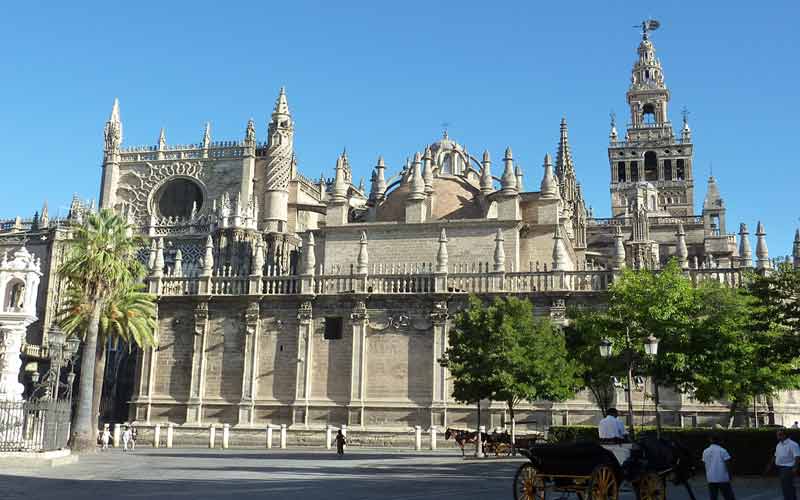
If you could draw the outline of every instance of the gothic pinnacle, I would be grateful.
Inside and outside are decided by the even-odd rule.
[[[165,128],[161,127],[160,132],[158,143],[158,149],[160,150],[164,150],[166,146],[166,143]]]
[[[766,234],[763,223],[760,220],[757,224],[757,228],[756,232],[757,240],[756,250],[757,266],[758,269],[768,269],[771,267],[769,259],[768,249],[766,241]]]
[[[558,194],[557,183],[553,175],[551,154],[546,153],[544,159],[544,175],[540,187],[541,197],[547,199],[557,198]]]
[[[517,178],[514,169],[513,159],[511,147],[510,146],[505,150],[504,161],[504,170],[501,179],[501,186],[503,193],[512,195],[518,193]]]
[[[410,178],[410,189],[408,195],[408,200],[422,200],[425,196],[425,183],[422,177],[421,170],[421,155],[417,152],[414,159],[412,172]]]
[[[272,116],[274,118],[277,116],[290,116],[290,111],[288,106],[288,102],[285,90],[285,86],[280,88],[279,94],[276,100]]]
[[[749,232],[746,223],[740,223],[739,236],[740,240],[739,253],[740,263],[741,267],[750,268],[752,267],[752,255],[749,237]]]
[[[203,149],[208,149],[210,145],[211,141],[211,126],[210,122],[206,122],[203,136],[202,145]]]
[[[493,185],[493,181],[491,173],[491,162],[488,150],[484,150],[482,158],[482,164],[480,180],[480,189],[483,194],[489,194],[494,190]]]

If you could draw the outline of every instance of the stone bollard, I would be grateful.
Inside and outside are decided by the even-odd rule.
[[[113,445],[116,449],[120,446],[121,434],[121,424],[117,423],[115,425],[114,423],[113,434]]]
[[[167,429],[166,447],[168,448],[168,449],[173,447],[174,429],[174,425],[173,423],[169,423]]]
[[[431,426],[430,431],[431,436],[430,439],[430,450],[436,450],[437,448],[437,427],[435,426]]]
[[[222,448],[224,449],[228,449],[229,445],[230,424],[224,424],[223,427]]]
[[[341,429],[342,435],[345,437],[347,437],[347,426],[346,424],[342,424]],[[348,447],[347,446],[345,443],[344,448]]]
[[[476,458],[484,458],[482,437],[485,432],[485,426],[479,426],[478,433],[476,443]]]
[[[153,448],[159,448],[160,444],[160,436],[161,428],[160,424],[156,424],[154,427],[153,442]]]
[[[268,425],[267,429],[266,430],[266,448],[268,449],[272,449],[273,445],[273,429],[271,425]]]
[[[326,449],[330,450],[332,447],[332,431],[333,429],[331,425],[327,425],[326,428]]]
[[[215,437],[216,431],[215,427],[212,423],[209,428],[209,448],[211,449],[215,448]]]
[[[280,431],[280,448],[282,449],[286,449],[287,447],[287,425],[285,424],[281,424]]]
[[[421,451],[422,447],[422,429],[420,425],[416,425],[414,428],[415,434],[415,451]]]

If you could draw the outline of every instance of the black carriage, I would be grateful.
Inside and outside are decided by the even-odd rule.
[[[695,467],[690,455],[674,442],[652,438],[645,438],[634,444],[605,446],[594,442],[559,444],[542,444],[519,450],[530,459],[518,469],[514,479],[514,500],[546,500],[548,493],[574,494],[579,500],[618,500],[621,483],[628,481],[631,485],[638,500],[666,500],[667,480],[670,476],[675,483],[684,484],[689,489],[687,481],[693,475]]]

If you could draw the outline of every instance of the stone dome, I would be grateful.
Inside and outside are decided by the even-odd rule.
[[[428,215],[427,220],[460,219],[476,219],[485,217],[485,211],[479,200],[480,190],[461,177],[455,176],[444,176],[434,178],[433,185],[434,204],[432,214]],[[375,220],[380,222],[401,221],[405,220],[405,204],[410,187],[408,183],[402,183],[389,193],[383,202],[377,207]]]

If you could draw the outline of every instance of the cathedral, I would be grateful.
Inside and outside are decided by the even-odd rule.
[[[716,280],[733,287],[740,284],[746,268],[770,268],[764,226],[757,223],[754,260],[747,224],[741,223],[737,235],[728,232],[725,201],[713,176],[703,183],[704,200],[696,213],[692,132],[685,113],[677,132],[669,117],[670,90],[652,42],[646,30],[638,47],[626,96],[630,112],[624,132],[612,116],[608,148],[611,218],[595,218],[586,205],[578,169],[573,160],[566,119],[561,120],[557,153],[543,153],[541,174],[525,179],[510,146],[500,155],[468,148],[446,133],[400,165],[389,166],[381,156],[376,159],[369,186],[355,184],[348,154],[339,154],[330,178],[311,179],[303,175],[294,152],[294,119],[285,90],[280,88],[263,141],[253,120],[247,123],[243,140],[213,141],[208,124],[199,144],[169,145],[163,129],[156,146],[123,147],[120,104],[115,101],[106,127],[99,207],[116,209],[150,242],[137,256],[149,267],[147,286],[158,298],[158,347],[139,353],[129,418],[143,424],[170,422],[188,427],[221,423],[252,428],[281,423],[300,430],[342,424],[369,431],[403,431],[412,426],[475,426],[476,410],[453,399],[448,371],[437,363],[445,350],[452,316],[472,293],[486,298],[513,295],[530,299],[537,314],[563,323],[567,306],[599,306],[615,276],[625,267],[656,270],[675,257],[692,281]],[[31,221],[14,220],[0,226],[0,251],[24,240],[47,271],[42,280],[39,321],[30,327],[24,353],[34,361],[48,343],[45,332],[64,291],[54,272],[68,245],[70,221],[81,220],[92,207],[75,199],[67,220],[49,220],[45,209]],[[543,424],[592,422],[600,413],[588,392],[564,403],[535,401],[522,404],[516,418]],[[661,395],[661,410],[666,425],[712,424],[726,416],[726,406],[700,405],[687,394],[670,393]],[[774,402],[777,419],[800,420],[800,404],[791,393]],[[491,426],[506,424],[505,404],[486,401],[483,405]],[[646,411],[654,412],[644,383],[632,395]],[[800,267],[800,234],[794,244],[795,265]],[[624,406],[625,392],[620,388],[617,403]]]

